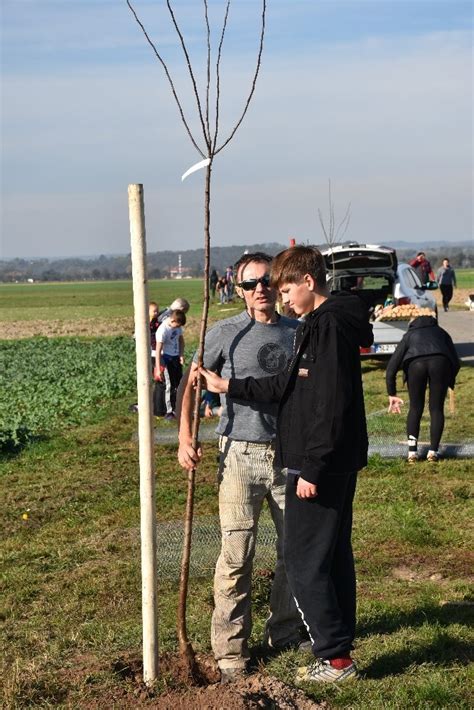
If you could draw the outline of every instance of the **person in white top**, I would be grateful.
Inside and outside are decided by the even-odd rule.
[[[166,412],[165,419],[175,419],[176,394],[182,375],[182,367],[184,363],[184,338],[182,328],[186,322],[186,314],[180,310],[173,310],[159,327],[156,333],[156,352],[154,378],[156,382],[165,382],[166,386],[165,400],[166,404]]]

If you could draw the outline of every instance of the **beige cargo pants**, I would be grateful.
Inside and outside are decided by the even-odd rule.
[[[248,642],[252,627],[251,612],[251,579],[258,522],[263,503],[266,498],[277,533],[277,560],[270,601],[270,615],[266,626],[265,639],[273,648],[298,639],[301,619],[288,587],[283,560],[283,533],[285,490],[285,478],[281,471],[273,469],[274,451],[272,443],[255,443],[236,441],[221,436],[219,443],[220,465],[218,474],[219,492],[219,507],[222,541],[221,551],[216,566],[214,581],[215,608],[212,619],[211,638],[213,651],[220,668],[244,668],[249,657]]]

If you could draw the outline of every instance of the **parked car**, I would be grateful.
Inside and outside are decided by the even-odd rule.
[[[322,251],[326,263],[328,284],[331,291],[348,290],[356,292],[364,301],[373,320],[374,336],[374,346],[361,350],[361,355],[368,357],[389,355],[393,353],[408,327],[408,320],[396,320],[389,322],[375,320],[375,312],[389,302],[396,306],[412,304],[421,308],[429,308],[437,318],[437,308],[435,299],[429,291],[438,287],[435,281],[424,286],[413,268],[407,263],[398,263],[395,249],[380,245],[368,245],[350,242]]]

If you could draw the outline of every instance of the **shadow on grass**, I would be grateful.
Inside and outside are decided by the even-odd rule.
[[[396,610],[383,612],[368,621],[359,623],[357,630],[357,637],[364,637],[374,634],[392,633],[402,628],[413,627],[419,627],[427,623],[444,627],[454,624],[472,625],[474,621],[474,602],[453,602],[440,606],[433,604],[428,604],[409,611],[400,611]]]
[[[28,434],[24,436],[20,436],[18,440],[9,439],[3,442],[0,447],[0,462],[5,462],[14,459],[18,456],[28,447],[36,443],[49,441],[50,437],[45,435],[39,435],[33,436]]]
[[[417,666],[428,663],[443,666],[456,662],[466,665],[473,659],[473,651],[470,643],[455,638],[447,632],[442,632],[439,637],[433,641],[421,644],[417,641],[412,648],[386,653],[375,660],[368,666],[364,668],[363,676],[369,679],[379,679],[388,676],[404,674],[410,666]]]
[[[383,359],[369,359],[365,360],[365,359],[361,361],[361,368],[362,374],[364,374],[375,371],[385,371],[389,359],[388,357]]]

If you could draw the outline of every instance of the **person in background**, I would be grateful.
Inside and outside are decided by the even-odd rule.
[[[151,356],[151,372],[154,373],[156,350],[156,332],[159,326],[158,319],[159,308],[157,303],[153,301],[149,301],[149,316],[150,334]],[[155,385],[153,395],[153,407],[155,416],[160,416],[157,413],[157,402],[159,398],[156,386]],[[129,406],[129,411],[138,412],[138,403]]]
[[[408,330],[398,345],[388,364],[386,372],[386,384],[389,397],[389,412],[400,414],[403,400],[397,396],[396,377],[398,370],[403,369],[408,388],[410,403],[407,420],[408,454],[408,463],[415,463],[418,459],[418,439],[421,419],[425,404],[426,389],[429,383],[430,439],[430,448],[427,455],[427,462],[437,462],[439,457],[438,449],[444,427],[444,404],[448,387],[454,388],[455,380],[460,364],[452,339],[447,332],[438,325],[436,319],[430,316],[419,316],[410,323]]]
[[[285,477],[282,471],[273,467],[277,405],[232,401],[222,397],[223,410],[217,428],[220,455],[218,476],[221,549],[214,576],[214,609],[211,625],[211,643],[221,674],[221,683],[229,682],[244,674],[249,658],[248,644],[252,628],[251,607],[251,583],[258,524],[264,501],[268,504],[277,534],[277,558],[270,599],[270,612],[265,631],[265,640],[270,648],[277,650],[302,643],[302,624],[288,585],[283,560]],[[244,255],[236,262],[237,293],[245,302],[246,310],[235,316],[218,321],[205,336],[204,362],[207,367],[217,369],[226,376],[253,374],[258,377],[285,370],[290,362],[297,322],[278,315],[275,309],[277,293],[269,284],[271,256],[258,252]],[[198,465],[201,458],[201,449],[192,447],[192,416],[194,397],[193,382],[197,373],[197,364],[194,360],[182,396],[178,459],[182,467],[188,470]]]
[[[159,326],[158,318],[159,310],[158,304],[154,301],[150,301],[149,306],[149,312],[150,334],[151,353],[152,361],[152,371],[154,368],[154,363],[156,352],[156,332]]]
[[[159,383],[164,377],[167,384],[166,391],[166,410],[165,419],[170,420],[175,419],[176,394],[182,375],[182,367],[184,363],[184,340],[182,328],[186,322],[186,316],[183,310],[172,310],[168,316],[159,327],[156,333],[156,356],[154,374],[154,379]]]
[[[437,273],[437,280],[441,291],[443,307],[446,313],[449,309],[449,304],[453,296],[453,287],[456,287],[456,277],[454,269],[450,265],[449,258],[444,258],[442,264]]]
[[[417,256],[409,262],[414,269],[418,275],[423,286],[431,281],[435,280],[434,274],[430,263],[427,259],[424,252],[418,252]]]
[[[221,276],[218,280],[217,285],[217,289],[219,296],[219,305],[222,305],[228,302],[227,293],[227,279],[225,276]]]
[[[216,269],[213,269],[210,275],[209,279],[209,283],[211,295],[213,300],[215,299],[216,291],[217,284],[219,279]]]
[[[204,418],[212,418],[215,416],[220,416],[222,408],[221,407],[219,395],[213,393],[203,389],[202,394],[200,412]]]
[[[226,270],[226,274],[225,274],[227,282],[227,302],[233,301],[234,289],[234,271],[232,266],[228,266]]]
[[[183,298],[176,298],[170,305],[170,306],[161,311],[158,315],[158,320],[159,324],[163,323],[165,319],[169,317],[171,311],[178,310],[182,311],[186,314],[188,313],[190,306],[189,302]]]

